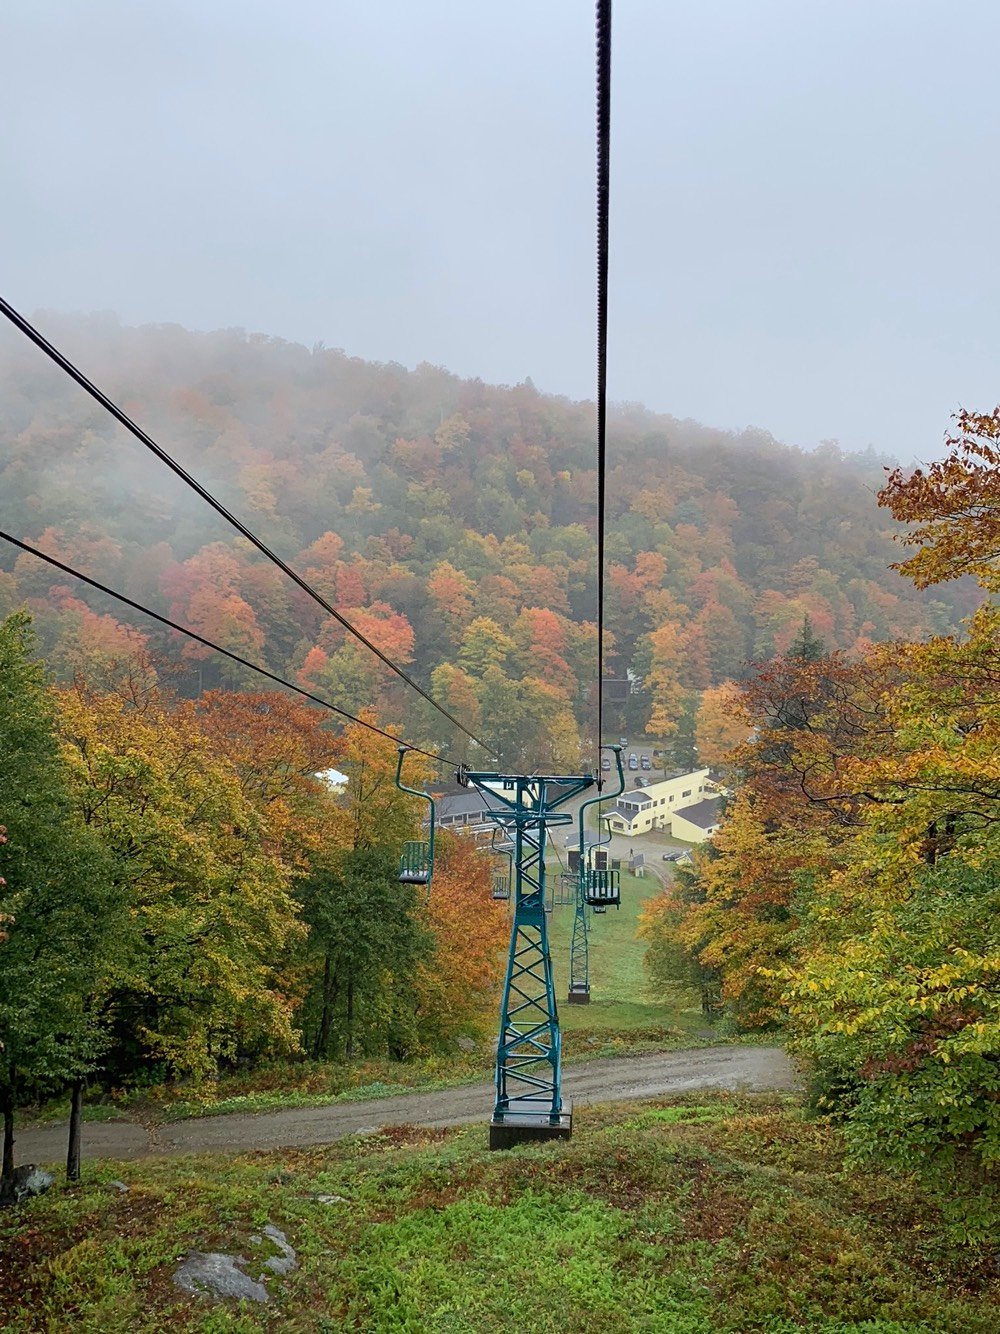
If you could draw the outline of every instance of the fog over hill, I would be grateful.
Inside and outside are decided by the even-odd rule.
[[[571,761],[592,705],[596,600],[594,405],[540,394],[531,383],[494,387],[424,363],[411,370],[234,330],[195,334],[176,326],[123,327],[113,316],[71,317],[40,315],[41,329],[160,442],[393,657],[493,734],[503,724],[515,749],[545,730],[549,758]],[[675,644],[680,687],[691,694],[744,672],[744,663],[785,651],[806,615],[828,647],[850,650],[874,639],[922,637],[954,627],[974,599],[963,586],[920,593],[892,571],[894,523],[875,501],[889,459],[825,445],[811,453],[781,444],[762,431],[732,433],[619,404],[612,414],[609,439],[607,614],[613,672],[647,675],[656,633]],[[0,510],[4,527],[135,598],[353,710],[368,705],[434,741],[449,739],[385,672],[31,345],[8,331],[0,344]],[[29,600],[53,668],[63,676],[102,655],[114,657],[122,613],[24,555],[4,550],[0,572],[2,610]],[[154,653],[182,664],[181,689],[244,679],[197,646],[144,624]],[[650,703],[640,692],[626,705],[621,726],[643,726]]]

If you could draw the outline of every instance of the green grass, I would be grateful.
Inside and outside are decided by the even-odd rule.
[[[574,1039],[584,1033],[595,1038],[616,1036],[622,1046],[631,1038],[633,1047],[647,1036],[659,1047],[717,1039],[701,1012],[699,999],[695,994],[664,1000],[651,995],[644,967],[645,944],[635,939],[642,902],[662,892],[659,880],[651,873],[641,879],[623,871],[621,877],[621,907],[590,917],[590,964],[591,1002],[587,1007],[566,1005],[573,908],[556,906],[550,917],[550,938],[561,1024],[567,1037],[567,1052],[570,1056],[581,1047]]]
[[[910,1178],[847,1170],[836,1132],[809,1120],[787,1098],[702,1097],[588,1109],[577,1116],[573,1140],[492,1154],[485,1149],[485,1125],[449,1131],[404,1127],[322,1148],[221,1159],[207,1157],[88,1167],[84,1184],[58,1189],[0,1217],[0,1312],[14,1334],[68,1329],[104,1334],[162,1331],[454,1331],[466,1334],[507,1329],[543,1334],[662,1331],[666,1334],[786,1334],[799,1330],[849,1334],[993,1334],[1000,1283],[993,1251],[960,1249],[950,1242],[935,1209]],[[264,1257],[250,1237],[269,1221],[282,1228],[299,1254],[300,1269],[271,1283],[272,1305],[253,1309],[186,1297],[172,1285],[171,1274],[190,1247]],[[131,1189],[122,1195],[106,1183],[123,1177]],[[341,1196],[339,1203],[320,1204],[318,1194]]]

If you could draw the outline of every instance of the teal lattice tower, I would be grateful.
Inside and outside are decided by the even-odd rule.
[[[568,1137],[571,1131],[571,1111],[563,1103],[561,1091],[561,1041],[545,909],[545,849],[549,828],[570,824],[574,816],[561,808],[596,784],[593,776],[521,776],[459,770],[459,782],[477,787],[490,802],[489,817],[504,829],[513,847],[513,921],[502,1000],[496,1064],[495,1099],[490,1138],[492,1148],[503,1148],[530,1139]]]

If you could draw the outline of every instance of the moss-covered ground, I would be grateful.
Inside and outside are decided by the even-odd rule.
[[[1000,1298],[996,1252],[962,1250],[949,1242],[936,1210],[910,1178],[847,1170],[836,1131],[810,1120],[788,1099],[702,1096],[696,1099],[587,1109],[577,1117],[573,1140],[490,1154],[482,1126],[450,1131],[402,1128],[321,1148],[223,1159],[203,1157],[87,1167],[83,1184],[53,1191],[0,1218],[0,1312],[5,1330],[127,1334],[166,1331],[484,1331],[733,1334],[806,1330],[834,1334],[995,1334]],[[268,1221],[282,1229],[298,1253],[300,1269],[269,1284],[273,1301],[261,1308],[186,1296],[171,1281],[176,1266],[190,1248],[264,1257],[250,1240]],[[124,1194],[109,1183],[117,1176],[130,1187]]]

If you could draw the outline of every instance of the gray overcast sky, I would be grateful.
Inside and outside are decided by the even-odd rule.
[[[590,0],[140,0],[3,0],[0,19],[4,68],[0,127],[2,290],[21,309],[116,310],[126,322],[177,322],[197,329],[237,325],[309,344],[319,340],[369,359],[440,363],[462,374],[592,398],[594,379],[593,5]],[[760,426],[805,447],[832,436],[851,449],[871,444],[908,459],[939,453],[949,414],[961,405],[989,410],[1000,397],[995,340],[999,287],[996,54],[1000,39],[1000,5],[987,0],[617,0],[614,9],[610,395],[722,427]]]

